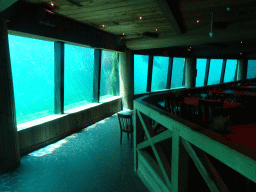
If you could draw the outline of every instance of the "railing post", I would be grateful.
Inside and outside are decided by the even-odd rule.
[[[179,129],[174,127],[173,129],[172,146],[172,157],[171,174],[171,191],[174,192],[178,192],[178,182],[179,160]]]
[[[142,125],[140,121],[137,113],[137,110],[134,106],[134,115],[135,119],[134,128],[134,171],[137,172],[138,166],[138,158],[137,145],[143,141],[144,139],[144,133]]]

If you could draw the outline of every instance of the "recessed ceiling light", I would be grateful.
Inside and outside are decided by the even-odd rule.
[[[199,21],[201,20],[197,20],[197,23],[201,22]]]
[[[140,16],[139,19],[142,20],[142,16]]]
[[[242,44],[242,41],[241,42]]]
[[[156,30],[157,32],[157,29]]]

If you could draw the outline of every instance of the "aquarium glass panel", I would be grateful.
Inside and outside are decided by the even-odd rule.
[[[146,93],[147,87],[148,66],[149,56],[147,55],[134,55],[134,94],[137,94]]]
[[[184,72],[185,62],[185,58],[180,58],[174,57],[173,60],[172,76],[171,81],[171,89],[176,88],[180,88],[185,87],[182,84]]]
[[[221,74],[222,69],[223,61],[222,59],[211,59],[210,62],[209,76],[208,81],[208,85],[212,85],[221,83],[220,82]]]
[[[165,57],[155,56],[153,58],[153,64],[152,81],[152,86],[151,91],[155,91],[159,90],[166,89],[167,79],[168,71],[169,61],[169,57]]]
[[[247,76],[247,79],[256,78],[256,60],[248,60]]]
[[[64,110],[67,110],[82,106],[87,104],[92,103],[93,97],[93,80],[94,58],[94,49],[93,49],[65,44],[64,51]]]
[[[100,101],[114,96],[119,96],[119,70],[118,53],[114,52],[102,51],[101,67],[100,94]]]
[[[12,73],[14,89],[14,94],[16,113],[17,124],[23,123],[44,117],[48,116],[54,113],[54,43],[52,42],[17,36],[12,35],[8,35],[10,52]]]
[[[235,71],[236,73],[237,60],[234,60],[228,59],[226,63],[226,66],[224,78],[224,83],[234,81],[235,79],[235,74],[236,76]]]
[[[197,59],[196,62],[197,75],[196,78],[196,87],[204,86],[205,74],[207,59]]]

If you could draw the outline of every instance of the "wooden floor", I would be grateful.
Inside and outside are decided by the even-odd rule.
[[[131,147],[131,140],[128,140],[126,134],[123,135],[123,142],[120,146],[120,132],[117,115],[115,115],[107,119],[101,121],[91,126],[90,129],[85,129],[66,138],[60,141],[22,157],[20,167],[14,171],[0,175],[0,191],[45,192],[81,191],[92,192],[121,192],[125,191],[136,192],[147,192],[147,189],[134,171],[133,149]]]

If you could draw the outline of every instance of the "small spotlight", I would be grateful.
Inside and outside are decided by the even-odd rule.
[[[199,21],[201,20],[197,20],[197,23],[201,22]]]
[[[125,33],[122,34],[125,35]]]
[[[140,15],[139,19],[142,20],[142,17]]]
[[[54,7],[54,3],[52,2],[50,2],[50,4],[53,8]]]
[[[157,29],[156,30],[157,32]]]
[[[242,55],[242,53],[239,54]]]
[[[191,47],[190,48],[191,50]]]
[[[102,27],[104,28],[105,26],[103,23]]]
[[[242,40],[241,43],[243,43]]]

